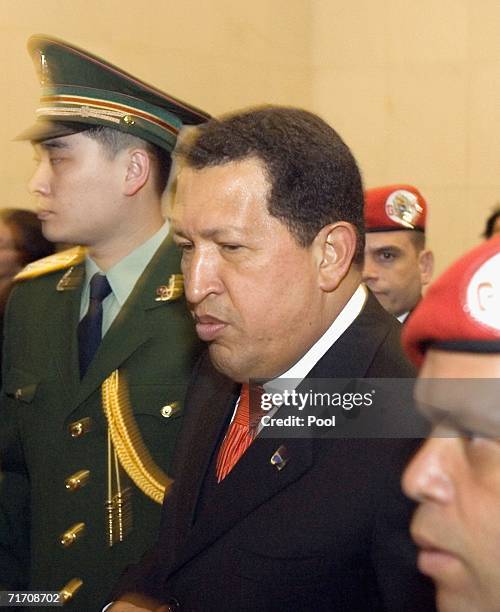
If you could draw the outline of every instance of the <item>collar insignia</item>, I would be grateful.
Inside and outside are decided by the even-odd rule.
[[[169,278],[168,285],[163,285],[157,288],[155,301],[160,302],[165,302],[174,301],[180,298],[184,295],[184,280],[182,274],[172,274]]]

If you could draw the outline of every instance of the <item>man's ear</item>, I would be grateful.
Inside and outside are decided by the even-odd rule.
[[[427,285],[430,281],[432,277],[434,266],[434,256],[432,251],[428,250],[424,250],[419,253],[418,259],[418,266],[419,266],[421,282],[422,286]]]
[[[128,153],[126,173],[124,184],[124,194],[130,196],[135,195],[146,183],[151,172],[151,161],[147,152],[143,149],[128,150]]]
[[[314,240],[313,245],[318,266],[318,275],[320,288],[327,292],[334,291],[339,285],[348,272],[355,254],[357,242],[357,234],[354,226],[346,222],[338,222],[338,223],[327,225],[320,230]]]

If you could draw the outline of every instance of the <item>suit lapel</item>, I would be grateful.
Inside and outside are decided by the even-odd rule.
[[[218,486],[216,507],[207,509],[198,519],[178,554],[172,567],[172,573],[213,543],[260,506],[297,480],[310,469],[312,462],[312,440],[296,439],[279,440],[275,439],[256,439],[223,482]],[[281,472],[271,464],[270,459],[278,448],[285,445],[289,462]],[[198,492],[201,485],[198,480]]]
[[[59,281],[54,290],[54,313],[50,320],[52,331],[48,336],[53,344],[52,350],[56,371],[60,379],[62,393],[66,395],[66,400],[62,403],[71,410],[80,384],[77,330],[80,308],[80,300],[84,270],[83,265],[78,265],[68,270]]]
[[[205,402],[193,403],[191,414],[196,416],[188,427],[188,439],[183,440],[184,456],[180,459],[183,466],[182,478],[177,500],[172,502],[176,509],[173,530],[181,545],[174,553],[170,573],[174,572],[233,527],[261,505],[295,482],[313,466],[313,439],[271,439],[257,438],[223,482],[218,486],[216,508],[207,508],[194,524],[194,516],[206,473],[219,440],[231,414],[239,391],[229,380],[221,384],[221,376],[212,370],[208,376],[219,380],[218,388]],[[388,332],[388,328],[373,297],[369,295],[364,308],[356,320],[314,367],[307,378],[361,378],[365,375],[381,342]],[[284,469],[280,471],[270,463],[271,457],[282,444],[285,448],[288,461]]]
[[[223,482],[217,485],[217,508],[207,507],[194,523],[196,509],[208,468],[214,468],[213,456],[233,411],[239,392],[239,387],[213,371],[211,378],[216,381],[212,393],[206,394],[207,400],[198,406],[193,406],[191,414],[197,415],[191,424],[185,423],[188,437],[194,435],[196,449],[184,439],[180,444],[184,450],[184,456],[180,462],[183,467],[181,488],[178,493],[173,529],[181,545],[175,556],[172,572],[188,561],[220,537],[262,504],[302,476],[312,465],[311,440],[256,439]],[[288,465],[281,472],[271,464],[271,457],[281,445],[286,446]]]
[[[196,405],[186,414],[183,429],[183,439],[179,441],[178,449],[183,453],[178,462],[182,471],[182,487],[178,492],[177,504],[179,509],[177,515],[180,520],[177,527],[185,535],[192,527],[194,522],[196,509],[203,483],[206,474],[218,441],[226,426],[234,407],[240,387],[213,370],[213,375],[208,377],[200,376],[196,378],[197,396],[203,396],[203,401]]]
[[[97,352],[81,382],[76,404],[80,404],[100,386],[104,380],[128,358],[136,349],[149,339],[150,334],[146,324],[146,313],[140,304],[129,299],[107,333],[100,345]]]
[[[168,236],[161,245],[135,286],[131,294],[103,339],[94,358],[81,382],[76,402],[77,406],[87,399],[115,369],[119,368],[136,349],[149,340],[155,332],[151,321],[150,312],[158,308],[169,308],[171,302],[156,301],[158,288],[167,285],[169,276],[179,271],[179,255]]]
[[[333,347],[322,357],[309,373],[307,378],[326,378],[333,377],[341,379],[361,378],[365,377],[368,370],[382,341],[390,331],[387,322],[388,315],[381,308],[373,295],[369,292],[364,308],[354,322],[335,343]]]

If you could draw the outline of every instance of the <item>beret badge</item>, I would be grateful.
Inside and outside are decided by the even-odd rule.
[[[423,209],[418,202],[417,197],[412,193],[406,190],[397,190],[390,195],[386,200],[385,209],[387,216],[394,222],[408,229],[415,229],[416,226]]]
[[[464,309],[473,319],[481,324],[500,332],[500,253],[497,253],[482,264],[473,275],[468,284],[466,292],[466,303]]]

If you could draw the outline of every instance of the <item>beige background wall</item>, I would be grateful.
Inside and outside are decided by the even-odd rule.
[[[43,0],[0,0],[0,51],[2,59],[2,97],[0,130],[2,179],[0,189],[0,206],[34,206],[25,186],[32,167],[30,145],[10,142],[16,133],[31,123],[39,92],[32,64],[24,48],[30,33],[49,33],[84,47],[165,90],[217,114],[234,108],[265,102],[300,105],[324,116],[343,136],[359,159],[367,186],[397,182],[412,182],[420,188],[431,205],[429,236],[440,269],[461,252],[478,241],[487,212],[500,198],[500,3],[496,0],[352,0],[185,0],[176,3],[171,0]]]

